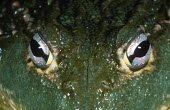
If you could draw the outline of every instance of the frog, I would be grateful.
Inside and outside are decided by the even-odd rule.
[[[80,109],[84,110],[99,109],[118,110],[125,109],[136,110],[141,109],[152,110],[165,108],[168,109],[170,101],[169,94],[170,81],[169,80],[170,77],[169,72],[170,72],[168,59],[170,58],[170,53],[169,49],[170,41],[170,31],[169,11],[167,1],[152,1],[148,0],[144,1],[139,1],[135,0],[127,1],[123,0],[119,1],[108,0],[104,1],[93,1],[89,0],[85,1],[71,1],[64,0],[60,1],[55,1],[50,7],[51,11],[48,17],[44,14],[39,16],[43,18],[44,15],[44,19],[35,22],[33,26],[34,32],[26,32],[21,30],[16,36],[0,40],[2,51],[2,59],[0,62],[0,72],[1,78],[0,83],[7,91],[11,91],[10,94],[3,89],[0,89],[4,95],[10,96],[6,98],[13,100],[12,103],[16,103],[16,105],[11,107],[13,109],[40,110],[63,109],[76,110]],[[147,37],[152,48],[152,52],[146,65],[138,70],[131,70],[124,61],[125,56],[127,52],[129,45],[140,35]],[[43,68],[38,67],[33,61],[30,56],[28,49],[31,40],[37,33],[48,47],[54,57],[49,67]],[[10,101],[5,102],[10,104]]]

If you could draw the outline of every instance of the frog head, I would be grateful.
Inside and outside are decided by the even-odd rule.
[[[128,108],[137,109],[143,109],[145,104],[145,109],[155,109],[159,108],[165,98],[168,100],[169,75],[168,59],[170,56],[169,45],[170,31],[169,33],[170,25],[166,14],[162,12],[167,12],[166,5],[160,3],[164,2],[154,2],[148,1],[140,2],[131,0],[133,1],[123,1],[117,2],[113,1],[95,2],[91,1],[87,2],[69,1],[66,5],[64,0],[53,3],[49,17],[34,23],[33,27],[34,31],[26,33],[21,32],[16,35],[19,36],[3,40],[1,42],[5,41],[7,44],[2,43],[2,49],[4,49],[0,66],[1,70],[0,71],[2,77],[0,83],[14,93],[10,96],[17,102],[20,103],[28,109],[96,109],[124,109]],[[134,54],[136,49],[141,43],[146,41],[150,42],[143,46],[148,45],[147,50],[142,57],[148,56],[136,63],[138,64],[142,62],[143,66],[134,66],[132,62],[136,62],[135,55],[131,61],[130,56]],[[44,49],[48,49],[47,58],[41,67],[37,62],[41,60],[35,60],[36,57],[34,49],[37,51],[40,44],[42,53],[46,53]],[[44,59],[41,54],[38,53],[38,56]],[[35,44],[38,46],[32,46]]]

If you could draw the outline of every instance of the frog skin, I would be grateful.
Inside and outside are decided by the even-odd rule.
[[[8,38],[0,39],[0,45],[2,49],[0,64],[0,83],[3,89],[0,90],[16,103],[16,106],[28,110],[59,110],[66,109],[73,110],[77,109],[90,110],[98,109],[103,110],[118,110],[124,109],[131,110],[155,110],[160,109],[164,105],[169,107],[170,101],[170,71],[169,67],[170,49],[170,27],[168,15],[168,1],[152,1],[148,0],[144,1],[130,0],[132,1],[123,0],[116,2],[112,0],[100,1],[70,1],[62,0],[57,2],[53,2],[49,9],[52,10],[46,15],[39,15],[37,22],[33,23],[35,28],[40,27],[43,34],[53,54],[57,53],[56,63],[59,67],[47,73],[43,71],[39,72],[35,65],[28,67],[28,65],[31,61],[28,57],[28,46],[31,39],[36,32],[27,32],[19,31],[17,35]],[[140,27],[148,37],[153,47],[153,54],[154,60],[151,65],[147,65],[146,67],[154,66],[150,69],[143,68],[139,75],[134,75],[120,69],[120,62],[116,51],[126,43],[133,33],[135,33]],[[6,93],[4,89],[11,92],[11,94]],[[41,11],[44,12],[45,8]],[[3,105],[3,99],[2,100],[2,107]]]

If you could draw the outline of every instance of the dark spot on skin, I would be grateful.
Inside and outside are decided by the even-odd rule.
[[[30,63],[32,61],[30,57],[27,61],[27,63]]]

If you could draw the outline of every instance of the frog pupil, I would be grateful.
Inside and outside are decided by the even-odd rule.
[[[136,48],[133,55],[130,55],[128,58],[130,63],[132,64],[132,63],[136,56],[137,57],[141,57],[145,56],[149,49],[150,43],[147,39],[146,41],[141,42]]]
[[[47,56],[43,51],[41,47],[37,42],[37,41],[33,39],[30,41],[30,45],[33,55],[37,57],[41,57],[44,58],[44,59],[47,63],[48,58],[48,54]]]

